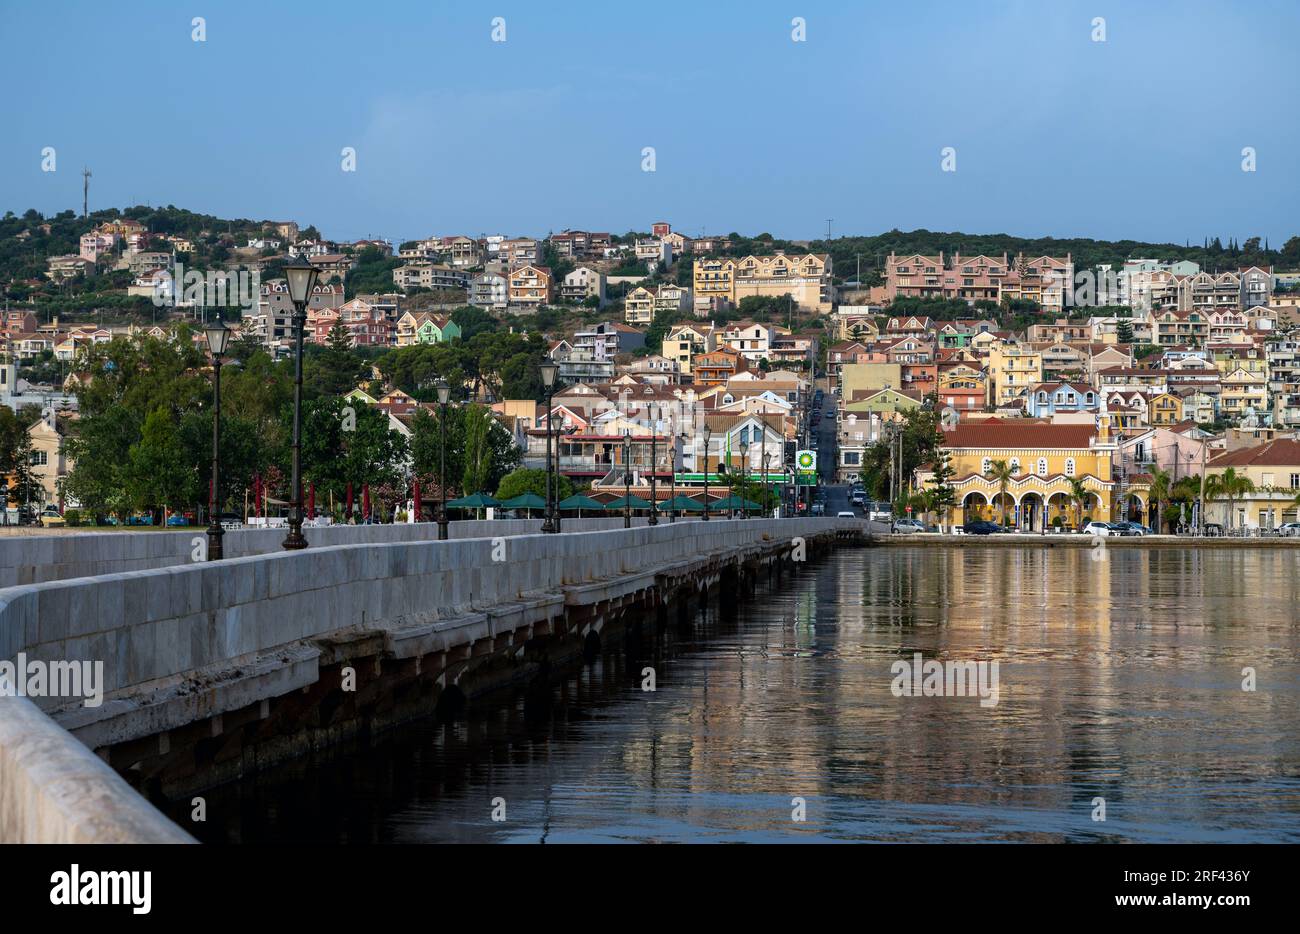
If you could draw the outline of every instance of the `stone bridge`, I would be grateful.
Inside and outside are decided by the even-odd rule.
[[[431,541],[434,525],[343,527],[316,536],[306,552],[276,552],[281,531],[229,535],[231,557],[217,563],[189,561],[189,535],[162,532],[32,537],[30,549],[0,554],[13,585],[0,590],[0,660],[33,668],[71,661],[102,665],[102,704],[87,707],[83,697],[14,696],[13,684],[0,693],[0,842],[165,842],[191,839],[137,793],[187,794],[327,744],[428,714],[453,715],[469,698],[520,681],[545,686],[552,667],[595,650],[611,631],[639,627],[646,618],[662,624],[673,606],[685,622],[692,607],[721,591],[730,605],[752,589],[760,575],[785,574],[819,550],[865,539],[865,523],[847,518],[686,521],[623,529],[619,518],[566,522],[563,535],[536,534],[534,521],[459,523],[450,541]]]

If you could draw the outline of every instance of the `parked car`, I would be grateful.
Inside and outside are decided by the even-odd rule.
[[[868,518],[874,521],[888,521],[892,516],[892,509],[889,503],[883,502],[874,502],[869,504],[865,504],[864,508],[867,512]]]
[[[920,521],[913,519],[899,519],[893,522],[892,527],[893,532],[897,534],[924,532],[926,530],[924,526]]]
[[[837,514],[837,518],[858,518],[852,511],[839,511]]]
[[[66,521],[55,506],[47,506],[41,512],[39,518],[40,525],[44,527],[60,527],[66,525]]]
[[[973,520],[965,523],[961,528],[962,534],[979,535],[985,535],[998,533],[1002,530],[998,524],[991,521],[983,520]]]
[[[1280,525],[1277,529],[1277,534],[1280,536],[1291,537],[1300,536],[1300,522],[1291,522]]]
[[[172,514],[167,519],[165,525],[169,527],[178,527],[187,526],[190,524],[189,520],[185,515],[179,514]]]
[[[1111,523],[1111,525],[1125,530],[1125,534],[1140,536],[1152,534],[1152,530],[1148,527],[1139,523],[1126,520],[1123,520]]]
[[[1081,531],[1085,534],[1107,537],[1112,536],[1118,537],[1138,534],[1123,527],[1118,523],[1113,523],[1093,520],[1086,523]]]

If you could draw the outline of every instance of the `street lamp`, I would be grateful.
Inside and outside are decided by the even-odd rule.
[[[546,503],[544,520],[540,530],[544,533],[554,533],[559,531],[552,487],[552,430],[551,426],[553,409],[552,402],[555,382],[558,372],[558,364],[548,357],[540,365],[541,380],[546,398],[546,476],[545,485]],[[555,493],[558,493],[558,475],[555,484]]]
[[[650,496],[651,505],[648,524],[653,526],[658,524],[657,509],[657,482],[656,478],[657,458],[657,407],[651,405],[649,409],[651,428],[650,486],[651,498]]]
[[[439,406],[440,454],[440,471],[439,475],[440,503],[437,519],[438,531],[437,540],[448,540],[448,524],[446,506],[446,468],[445,464],[446,442],[446,430],[447,408],[450,396],[450,387],[445,379],[439,378],[435,384]]]
[[[748,482],[749,468],[749,463],[747,454],[749,446],[748,440],[742,440],[740,445],[742,458],[742,468],[740,477],[741,487],[741,519],[748,518],[747,511],[744,504],[744,494],[746,486]]]
[[[679,512],[675,488],[675,475],[679,449],[684,451],[686,437],[684,429],[679,436],[674,437],[670,479],[670,486],[672,507],[670,511],[670,523],[675,523]]]
[[[711,435],[711,430],[707,424],[703,427],[704,447],[704,462],[703,469],[704,491],[703,501],[704,505],[704,509],[702,517],[702,521],[709,521],[709,451]]]
[[[207,531],[208,541],[207,560],[220,560],[223,556],[223,529],[220,519],[219,451],[220,439],[220,374],[223,356],[228,346],[230,331],[219,319],[206,326],[204,333],[208,348],[212,358],[213,371],[214,415],[212,443],[212,468],[210,498],[210,524]]]
[[[769,465],[771,457],[770,453],[763,451],[762,456],[763,490],[764,492],[763,499],[763,504],[766,511],[767,507],[766,499],[770,492],[769,482],[768,478],[769,474]]]
[[[631,528],[630,496],[631,452],[631,438],[630,429],[625,429],[623,459],[625,483],[624,512],[624,528]]]
[[[291,473],[292,499],[290,505],[289,532],[281,546],[287,550],[298,550],[306,548],[308,544],[302,533],[303,507],[301,468],[301,420],[303,353],[303,343],[306,320],[306,307],[319,274],[318,269],[301,256],[284,267],[290,300],[294,306],[295,375],[292,438],[292,469]]]

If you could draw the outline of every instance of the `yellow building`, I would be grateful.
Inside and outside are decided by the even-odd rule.
[[[1042,531],[1045,511],[1047,525],[1075,527],[1080,506],[1074,501],[1072,480],[1081,482],[1087,495],[1081,512],[1084,523],[1090,519],[1112,520],[1115,488],[1111,473],[1115,450],[1106,416],[1098,417],[1101,424],[1060,424],[998,419],[962,423],[944,430],[942,448],[954,473],[949,482],[955,493],[956,506],[949,515],[954,524],[976,519],[1000,520],[1004,512],[1009,523],[1024,531]],[[1003,495],[1000,482],[988,476],[996,461],[1006,461],[1012,473]],[[923,488],[933,481],[933,470],[917,471],[917,481]]]
[[[829,254],[807,254],[789,257],[781,250],[770,256],[747,256],[738,260],[701,259],[694,262],[694,293],[697,306],[717,297],[735,306],[746,297],[778,297],[790,295],[799,310],[829,314],[834,304],[833,265]]]
[[[1244,417],[1252,410],[1256,415],[1269,412],[1267,373],[1251,372],[1242,367],[1233,370],[1222,377],[1219,405],[1221,415],[1226,419],[1235,421]]]
[[[1231,505],[1223,498],[1210,501],[1206,511],[1207,520],[1235,529],[1250,528],[1274,528],[1286,522],[1298,522],[1296,498],[1300,493],[1300,440],[1278,439],[1255,446],[1224,452],[1211,459],[1206,466],[1206,476],[1222,475],[1230,467],[1237,476],[1245,476],[1254,486],[1254,491],[1235,498]]]
[[[989,345],[987,366],[989,401],[992,406],[1001,406],[1023,395],[1032,387],[1044,381],[1041,353],[1025,344],[1010,340],[1001,340]]]
[[[886,388],[903,388],[901,363],[848,363],[840,365],[840,398],[842,404],[850,402],[860,393],[877,391]]]
[[[1178,423],[1183,420],[1183,407],[1181,398],[1169,393],[1162,393],[1151,397],[1148,409],[1148,423],[1153,426],[1170,426]]]
[[[634,326],[648,326],[654,321],[655,293],[651,290],[643,286],[639,286],[627,293],[624,300],[624,311],[625,323]]]

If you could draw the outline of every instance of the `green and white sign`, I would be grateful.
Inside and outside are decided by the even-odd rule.
[[[816,451],[810,450],[801,450],[796,452],[796,462],[797,485],[804,486],[815,486],[817,482],[817,458]]]

